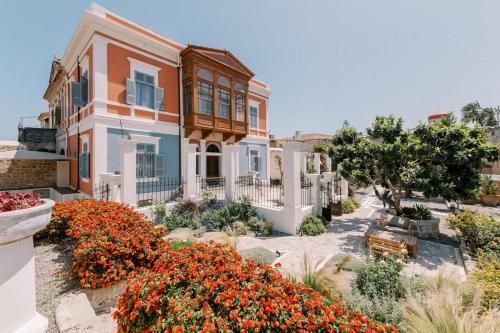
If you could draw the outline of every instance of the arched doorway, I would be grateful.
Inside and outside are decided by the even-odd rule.
[[[212,143],[207,146],[206,151],[206,177],[219,177],[221,173],[220,172],[221,162],[220,164],[221,156],[221,151],[220,147],[216,144]]]

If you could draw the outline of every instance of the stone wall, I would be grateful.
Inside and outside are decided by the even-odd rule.
[[[8,141],[0,141],[0,152],[10,151],[15,150],[15,151],[20,150],[26,150],[26,146],[18,142]]]
[[[50,187],[56,186],[57,164],[57,160],[22,160],[0,159],[0,190],[7,190],[31,188]]]

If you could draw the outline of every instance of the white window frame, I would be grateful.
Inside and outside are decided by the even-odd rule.
[[[249,123],[249,128],[255,130],[259,131],[259,125],[260,107],[260,103],[257,102],[252,100],[249,100],[248,115]],[[256,127],[252,127],[251,124],[251,116],[250,109],[251,107],[255,107],[257,110],[257,125]]]
[[[251,152],[254,151],[258,152],[257,153],[257,157],[260,161],[261,158],[260,147],[256,146],[248,146],[248,150],[249,162],[248,168],[249,172],[256,172],[257,175],[259,172],[259,170],[252,170],[252,156]]]
[[[87,153],[88,153],[90,148],[89,143],[89,135],[87,134],[85,134],[80,136],[82,150],[80,154]],[[89,178],[85,178],[80,175],[81,180],[86,183],[89,183]],[[86,145],[87,147],[87,151],[85,153],[83,147]],[[90,158],[89,161],[89,167],[88,165],[89,171],[89,175],[90,173]]]
[[[160,87],[159,84],[158,74],[161,68],[144,62],[138,60],[130,57],[127,57],[130,63],[130,70],[129,79],[135,82],[135,71],[140,72],[154,77],[154,88]],[[158,111],[153,108],[151,108],[134,104],[133,107],[139,110],[154,111]],[[153,94],[153,105],[156,100],[156,89],[154,89]]]
[[[137,141],[137,144],[153,144],[155,147],[155,155],[159,155],[159,142],[161,138],[152,136],[131,134],[130,137],[131,140]],[[155,177],[137,178],[136,176],[136,182],[155,181],[159,181],[159,177]],[[165,169],[165,164],[164,167]]]

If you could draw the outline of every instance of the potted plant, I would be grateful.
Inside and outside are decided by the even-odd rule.
[[[438,237],[439,233],[439,218],[433,217],[431,212],[428,207],[420,204],[416,204],[412,207],[402,207],[402,214],[398,216],[394,211],[389,210],[381,211],[380,218],[380,226],[383,231],[386,226],[390,226],[408,230],[413,233],[414,236],[425,239]]]
[[[495,206],[499,203],[500,199],[500,195],[497,194],[497,186],[493,180],[491,176],[483,176],[482,193],[480,196],[481,201],[484,205],[489,206]]]
[[[15,332],[31,332],[38,333],[45,332],[48,324],[48,320],[36,312],[35,277],[34,257],[33,234],[44,228],[49,223],[54,202],[48,199],[41,199],[38,194],[0,192],[0,268],[0,297],[1,331],[6,333]]]

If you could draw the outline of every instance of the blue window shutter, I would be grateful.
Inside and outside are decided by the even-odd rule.
[[[163,111],[164,109],[164,89],[160,87],[156,87],[155,90],[155,109],[158,110]]]
[[[80,154],[79,157],[78,166],[79,170],[79,174],[81,178],[82,177],[83,169],[82,171],[83,159],[83,154]]]
[[[72,106],[83,106],[82,101],[82,92],[81,83],[75,82],[71,82],[71,96]]]
[[[88,104],[88,79],[86,76],[82,76],[80,81],[81,89],[81,100],[82,106],[84,106]]]
[[[126,82],[126,104],[133,105],[137,104],[136,103],[136,94],[135,83],[133,80],[127,79]]]
[[[158,177],[164,177],[164,158],[163,154],[157,154],[159,155],[155,155],[155,176]]]
[[[260,175],[258,176],[262,176],[262,157],[259,156],[257,159],[258,159],[258,168],[257,173]]]

